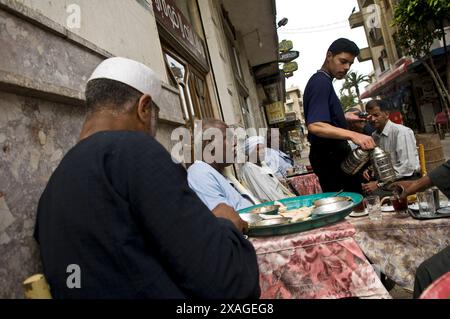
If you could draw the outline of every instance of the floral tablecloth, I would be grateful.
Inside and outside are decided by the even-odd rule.
[[[349,222],[342,222],[333,225],[301,233],[272,237],[250,238],[256,250],[260,272],[261,298],[268,299],[297,299],[358,297],[363,298],[391,298],[354,239],[355,229]]]
[[[309,173],[311,174],[307,174],[298,176],[291,177],[287,179],[290,186],[294,188],[300,196],[303,195],[308,195],[322,193],[322,190],[319,181],[318,177],[313,173]]]
[[[420,263],[442,250],[450,244],[450,219],[446,218],[429,220],[417,220],[410,217],[404,218],[397,218],[391,213],[383,213],[382,221],[371,221],[366,217],[353,218],[347,217],[357,230],[355,239],[369,260],[378,267],[385,274],[399,285],[409,290],[413,290],[415,273]]]

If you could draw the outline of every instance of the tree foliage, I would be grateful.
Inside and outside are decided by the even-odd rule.
[[[397,26],[397,35],[396,40],[402,47],[407,55],[419,58],[426,56],[430,53],[430,48],[435,39],[440,39],[444,36],[443,27],[444,21],[450,17],[450,1],[446,0],[400,0],[396,6],[394,12],[394,25]]]
[[[357,104],[356,98],[353,94],[349,95],[340,94],[340,101],[344,112],[346,111]]]
[[[360,101],[360,94],[359,85],[365,82],[369,82],[369,78],[367,75],[363,75],[356,73],[358,72],[351,71],[346,75],[345,80],[341,92],[344,90],[350,91],[353,87],[354,88],[356,93],[356,98],[357,96],[359,103]]]
[[[439,73],[435,67],[430,48],[435,40],[444,38],[445,34],[444,29],[444,22],[449,20],[450,14],[450,1],[446,0],[400,0],[394,9],[394,21],[393,25],[397,27],[396,41],[402,48],[406,54],[419,59],[430,74],[442,99],[445,108],[448,108],[450,104],[450,95],[442,80]],[[450,71],[447,71],[447,79],[450,88]],[[450,54],[447,54],[447,64],[450,59]]]

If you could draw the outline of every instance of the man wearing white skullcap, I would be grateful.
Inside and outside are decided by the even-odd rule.
[[[258,136],[250,136],[245,142],[244,146],[245,152],[248,157],[248,161],[242,166],[241,173],[244,186],[247,187],[261,202],[273,201],[288,197],[296,196],[275,177],[275,173],[266,165],[265,160],[266,149],[264,137]]]
[[[45,276],[49,284],[53,298],[122,298],[258,298],[260,293],[258,268],[254,248],[242,234],[242,221],[236,213],[225,209],[214,214],[208,209],[188,186],[185,169],[171,160],[171,156],[155,139],[159,107],[167,107],[162,96],[162,82],[150,68],[138,62],[123,58],[112,58],[104,61],[95,69],[86,86],[86,100],[88,114],[81,133],[80,142],[67,153],[53,174],[39,201],[35,237],[39,244]],[[71,264],[79,268],[79,284],[71,290],[67,270]]]

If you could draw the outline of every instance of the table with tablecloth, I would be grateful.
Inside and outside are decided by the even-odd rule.
[[[369,298],[391,298],[354,239],[355,229],[349,222],[341,222],[336,224],[300,233],[269,237],[255,237],[250,239],[256,250],[260,272],[261,298],[267,299],[346,298],[350,297]]]
[[[322,190],[319,181],[318,177],[313,173],[308,173],[310,174],[306,174],[290,177],[288,177],[287,180],[288,184],[300,195],[306,195],[322,193]]]
[[[409,290],[413,290],[415,273],[419,265],[425,260],[450,245],[450,218],[426,220],[416,220],[411,217],[401,218],[395,217],[394,213],[383,213],[382,221],[372,221],[367,217],[361,217],[357,218],[347,217],[347,220],[352,223],[356,229],[355,239],[368,259],[390,278],[400,286]]]

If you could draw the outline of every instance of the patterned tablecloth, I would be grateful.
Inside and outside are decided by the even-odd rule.
[[[346,217],[355,227],[357,231],[355,237],[357,242],[369,260],[380,268],[380,270],[399,285],[409,290],[413,290],[415,273],[420,263],[442,250],[450,244],[450,219],[417,220],[410,217],[404,218],[397,218],[391,213],[383,213],[383,217],[382,221],[371,221],[366,217],[354,218]]]
[[[349,222],[342,222],[333,225],[301,233],[272,237],[251,238],[257,254],[260,271],[261,298],[268,299],[297,299],[357,297],[364,298],[391,298],[354,239],[355,229]]]
[[[318,177],[313,173],[309,173],[311,174],[307,174],[298,176],[291,177],[287,179],[290,186],[294,188],[300,196],[303,195],[308,195],[322,193],[322,190],[319,181]]]

